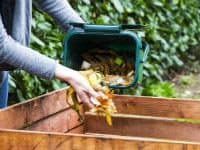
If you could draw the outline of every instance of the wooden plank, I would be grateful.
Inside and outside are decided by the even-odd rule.
[[[66,93],[67,88],[59,90],[58,90],[33,99],[14,105],[1,110],[0,111],[0,128],[15,129],[28,125],[49,115],[53,114],[57,112],[65,109],[68,108],[65,101],[66,97],[65,93]]]
[[[111,126],[107,125],[106,121],[104,116],[99,117],[92,113],[86,113],[85,119],[84,128],[85,133],[89,132],[90,133],[96,133],[111,134],[127,136],[132,136],[147,137],[158,138],[175,140],[179,140],[196,141],[200,142],[200,123],[193,123],[181,122],[176,120],[172,118],[155,117],[143,116],[130,115],[114,114],[112,117],[113,125]]]
[[[200,119],[200,100],[188,99],[165,98],[153,97],[126,95],[114,95],[113,100],[116,106],[119,113],[130,114],[142,115],[153,116],[167,117],[184,118],[191,118]]]
[[[65,133],[72,133],[83,134],[84,132],[84,127],[82,123],[81,125],[76,127],[72,129]]]
[[[72,150],[70,149],[77,150],[103,150],[101,149],[110,150],[156,150],[200,150],[200,143],[179,141],[170,141],[154,139],[145,138],[127,137],[117,136],[111,135],[113,136],[97,135],[86,135],[68,134],[46,133],[21,131],[7,130],[1,131],[0,132],[0,146],[2,150],[27,150],[31,149],[38,150],[42,149],[43,150]]]
[[[196,100],[183,100],[177,99],[161,98],[143,97],[119,95],[114,95],[114,102],[116,103],[118,111],[121,113],[133,114],[137,114],[157,116],[175,117],[194,118],[200,118],[200,104],[199,106],[200,101]],[[65,93],[67,88],[52,92],[36,98],[14,105],[4,109],[0,110],[0,128],[5,128],[14,129],[31,124],[36,121],[62,110],[68,108],[65,101]]]
[[[63,132],[63,133],[68,131],[76,127],[81,125],[83,123],[79,121],[79,117],[77,113],[73,110],[72,109],[68,109],[50,116],[39,121],[35,123],[30,126],[25,128],[25,130],[39,131],[46,132]],[[83,111],[82,109],[82,113],[83,115]]]

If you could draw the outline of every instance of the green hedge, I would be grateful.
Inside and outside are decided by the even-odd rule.
[[[189,48],[190,47],[197,44],[198,36],[200,32],[200,22],[198,14],[198,0],[148,0],[150,1],[142,0],[126,0],[122,1],[118,0],[98,0],[100,1],[84,0],[81,1],[77,0],[71,0],[73,7],[77,9],[85,20],[90,23],[103,24],[119,24],[124,23],[135,24],[135,23],[148,25],[149,28],[142,34],[146,40],[150,43],[151,49],[150,56],[145,66],[146,67],[145,76],[153,76],[160,80],[167,72],[168,68],[175,66],[182,66],[183,64],[182,57]]]
[[[198,36],[200,32],[200,22],[198,12],[198,0],[151,0],[147,1],[143,0],[126,0],[122,1],[118,0],[101,0],[97,1],[89,0],[69,0],[73,7],[77,10],[87,23],[104,24],[119,24],[123,23],[136,24],[136,23],[140,24],[149,25],[145,32],[139,32],[139,35],[151,44],[151,50],[148,59],[148,61],[145,65],[144,75],[148,78],[153,78],[161,81],[165,75],[167,75],[170,68],[182,68],[186,59],[195,59],[195,56],[191,56],[189,48],[198,44],[199,40]],[[60,59],[62,48],[63,33],[60,32],[55,24],[50,17],[35,10],[33,14],[34,20],[33,25],[32,47],[41,50],[42,53],[54,58]],[[19,99],[23,100],[43,93],[61,86],[61,83],[57,81],[48,82],[37,78],[37,77],[18,71],[12,74],[16,81],[11,80],[11,91],[12,95],[17,95]]]

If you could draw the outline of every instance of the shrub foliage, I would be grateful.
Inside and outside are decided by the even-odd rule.
[[[101,0],[97,1],[89,0],[68,0],[72,5],[72,7],[76,9],[84,20],[88,23],[103,24],[143,24],[149,27],[143,32],[139,32],[139,35],[143,37],[151,46],[151,50],[148,58],[148,62],[145,65],[144,75],[148,78],[153,78],[161,81],[169,72],[170,68],[182,68],[186,59],[195,59],[195,56],[190,55],[190,48],[198,44],[199,40],[198,36],[200,32],[200,23],[198,11],[198,0],[151,0],[147,1],[143,0],[126,0],[122,1],[118,0]],[[63,50],[62,43],[64,33],[60,31],[51,18],[47,15],[35,9],[33,12],[33,25],[32,23],[33,30],[31,47],[40,50],[40,52],[53,58],[61,60],[61,55]],[[11,95],[17,96],[21,100],[32,97],[60,87],[62,83],[55,80],[51,81],[45,81],[22,71],[15,71],[12,75],[10,82],[11,87],[10,89]]]

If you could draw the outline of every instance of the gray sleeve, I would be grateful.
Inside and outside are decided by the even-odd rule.
[[[77,22],[82,23],[84,22],[80,17],[70,5],[67,0],[34,0],[34,1],[36,4],[38,6],[43,10],[52,16],[58,23],[61,27],[62,29],[67,30],[68,30],[70,26],[69,25],[70,22]]]
[[[52,79],[54,75],[56,63],[56,61],[45,56],[31,49],[20,44],[10,37],[7,33],[2,22],[1,16],[0,18],[0,63],[6,63],[11,65],[19,69],[22,69],[32,74],[34,74],[46,79]]]

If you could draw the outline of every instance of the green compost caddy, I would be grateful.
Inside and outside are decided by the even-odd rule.
[[[110,85],[110,88],[115,89],[119,89],[121,90],[139,85],[141,83],[143,74],[143,64],[146,60],[149,49],[149,45],[141,40],[135,31],[136,30],[140,30],[145,26],[141,25],[101,25],[87,24],[75,23],[71,23],[72,28],[68,31],[65,37],[64,42],[64,65],[71,68],[76,70],[80,70],[83,59],[81,55],[88,50],[95,48],[102,48],[111,49],[117,52],[121,52],[125,53],[127,52],[131,53],[130,58],[134,64],[134,68],[133,69],[135,73],[132,82],[128,85],[124,86],[120,85]]]

